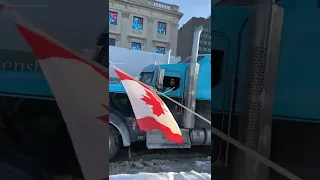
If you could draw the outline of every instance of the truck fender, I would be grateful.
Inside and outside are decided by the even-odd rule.
[[[126,124],[124,122],[121,118],[116,115],[112,113],[110,113],[109,119],[109,123],[115,127],[119,132],[121,136],[123,142],[123,146],[126,147],[130,146],[131,143],[130,138],[130,134]]]

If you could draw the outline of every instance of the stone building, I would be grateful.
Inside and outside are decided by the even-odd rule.
[[[175,56],[177,51],[178,23],[183,15],[179,10],[179,6],[165,3],[153,0],[109,0],[109,45],[126,48],[151,52],[165,53],[170,49],[172,49],[171,55]]]

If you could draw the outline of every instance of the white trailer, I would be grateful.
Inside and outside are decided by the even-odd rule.
[[[115,65],[125,72],[134,77],[139,77],[140,73],[145,66],[152,64],[165,64],[168,59],[168,55],[170,55],[170,53],[164,54],[155,53],[142,51],[132,50],[125,48],[117,47],[113,46],[109,46],[109,62],[113,63]],[[181,59],[180,57],[170,56],[170,64],[174,64],[180,61]],[[111,66],[109,72],[109,74],[111,79],[117,79],[117,76],[113,70]]]

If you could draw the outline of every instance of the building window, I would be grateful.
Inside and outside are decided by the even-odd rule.
[[[200,44],[203,44],[203,42],[204,41],[200,40]]]
[[[131,42],[131,49],[134,50],[141,50],[142,45],[140,44],[142,43]]]
[[[206,45],[207,45],[207,41],[203,41],[203,44]]]
[[[109,24],[116,25],[117,25],[117,12],[115,12],[109,11]]]
[[[207,51],[207,48],[205,47],[204,46],[203,51]]]
[[[211,46],[211,42],[209,40],[208,45]]]
[[[116,39],[110,38],[109,39],[109,45],[111,46],[115,46],[116,43]]]
[[[166,35],[166,28],[167,24],[163,22],[158,22],[157,29],[158,34],[162,34]]]
[[[209,39],[211,39],[211,35],[209,35]]]
[[[134,30],[143,30],[143,18],[138,17],[134,16],[133,19],[133,24],[132,25]]]
[[[162,47],[156,46],[156,53],[165,54],[165,47]]]

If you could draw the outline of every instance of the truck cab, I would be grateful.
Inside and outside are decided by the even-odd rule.
[[[191,57],[189,57],[176,64],[150,65],[144,68],[140,74],[140,81],[144,83],[153,87],[156,87],[158,77],[156,73],[159,69],[164,70],[163,79],[163,86],[159,91],[181,103],[184,104],[187,96],[188,91],[188,87],[189,77],[188,78],[189,70],[189,65]],[[196,107],[198,107],[197,112],[200,112],[200,107],[206,106],[210,105],[206,103],[211,102],[211,84],[209,83],[211,78],[211,68],[210,64],[211,60],[211,54],[199,54],[197,60],[198,65],[199,63],[198,81],[196,95],[197,103]],[[175,104],[164,98],[163,98],[166,103],[173,114],[177,116],[176,120],[178,121],[183,118],[178,116],[181,115],[183,110],[180,106]],[[203,122],[200,120],[195,122],[195,126],[203,127],[200,124]],[[207,113],[200,113],[208,118],[210,113],[206,112]],[[178,122],[178,124],[181,124],[183,122]],[[174,84],[171,84],[173,80]]]

